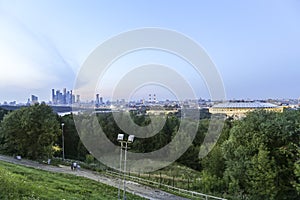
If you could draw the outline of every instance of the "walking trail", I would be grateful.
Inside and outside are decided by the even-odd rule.
[[[50,165],[43,164],[33,161],[24,159],[20,160],[15,159],[12,157],[0,155],[0,160],[16,164],[43,170],[52,172],[61,173],[65,173],[83,177],[91,179],[111,186],[118,188],[119,184],[119,179],[103,175],[93,171],[84,169],[81,169],[77,171],[72,171],[69,166],[65,166],[61,165],[58,167]],[[133,194],[152,200],[188,200],[185,198],[181,197],[165,192],[161,190],[142,185],[138,183],[130,181],[126,181],[126,191]],[[124,185],[122,183],[121,187]]]

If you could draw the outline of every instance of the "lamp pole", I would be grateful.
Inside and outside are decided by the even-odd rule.
[[[64,147],[65,149],[64,144],[64,133],[63,126],[64,128],[64,123],[61,124],[62,128],[62,159],[64,162],[65,158],[65,154]]]
[[[127,155],[128,143],[132,143],[134,139],[134,135],[129,135],[129,136],[127,140],[128,141],[124,140],[124,134],[118,134],[117,141],[119,141],[121,145],[120,152],[120,167],[119,171],[120,179],[118,189],[118,199],[120,200],[120,187],[122,179],[121,180],[122,165],[122,161],[123,147],[124,149],[124,162],[123,179],[123,200],[126,200],[126,167]],[[125,142],[125,147],[124,145]]]
[[[124,183],[123,186],[124,184],[123,195],[123,200],[126,200],[126,166],[127,154],[128,142],[125,142],[125,148],[124,152],[125,150],[124,155],[124,178],[123,176],[124,180],[123,178]]]
[[[119,177],[121,177],[122,169],[122,156],[123,152],[122,151],[123,145],[123,141],[119,142],[121,143],[120,150],[120,156],[119,171]],[[119,181],[118,190],[118,200],[120,200],[120,193],[121,181]]]

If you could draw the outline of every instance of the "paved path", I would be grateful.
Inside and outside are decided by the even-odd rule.
[[[0,155],[0,160],[12,163],[43,170],[53,172],[73,174],[73,175],[85,177],[105,184],[118,188],[119,183],[119,179],[103,175],[93,171],[82,169],[78,171],[71,171],[70,167],[61,165],[58,167],[50,165],[41,164],[37,162],[29,160],[24,159],[20,160],[15,159],[11,157],[5,156]],[[126,191],[151,200],[188,200],[185,198],[181,197],[162,191],[158,189],[151,188],[132,181],[126,181]],[[121,188],[123,185],[121,183]]]

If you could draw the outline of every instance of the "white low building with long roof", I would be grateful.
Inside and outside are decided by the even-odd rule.
[[[212,114],[224,114],[229,117],[238,118],[245,117],[247,113],[255,110],[259,110],[261,109],[269,111],[279,112],[283,112],[284,107],[269,103],[261,102],[224,102],[226,103],[222,103],[216,104],[209,108],[209,112]]]

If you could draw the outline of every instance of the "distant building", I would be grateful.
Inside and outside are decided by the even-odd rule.
[[[274,104],[269,103],[257,102],[225,102],[227,103],[223,103],[217,104],[209,108],[209,112],[212,114],[224,114],[229,117],[232,117],[236,119],[241,118],[246,116],[246,113],[256,110],[260,110],[261,109],[269,111],[282,112],[284,108],[282,106],[278,106]]]
[[[53,102],[53,105],[56,100],[55,91],[56,90],[52,89],[52,104]]]
[[[9,105],[14,106],[16,105],[16,101],[13,101],[9,103]]]
[[[75,96],[73,94],[72,90],[68,91],[67,90],[66,88],[63,88],[63,92],[59,92],[61,91],[59,90],[52,89],[52,104],[61,104],[65,105],[67,104],[71,104],[75,103]]]
[[[95,107],[97,107],[97,109],[100,105],[100,101],[99,96],[101,95],[97,94],[96,94]]]
[[[101,94],[96,94],[95,105],[96,108],[100,108],[98,107],[103,106],[104,102],[103,103],[103,98],[99,95]]]
[[[166,108],[165,106],[159,105],[151,105],[153,106],[149,107],[149,109],[146,109],[146,113],[152,115],[167,115],[171,113],[177,113],[178,111],[178,109],[176,108]]]
[[[31,104],[39,103],[38,102],[38,97],[34,95],[31,95]]]
[[[66,98],[67,100],[67,95],[66,88],[63,89],[62,103],[63,104],[67,104]]]

